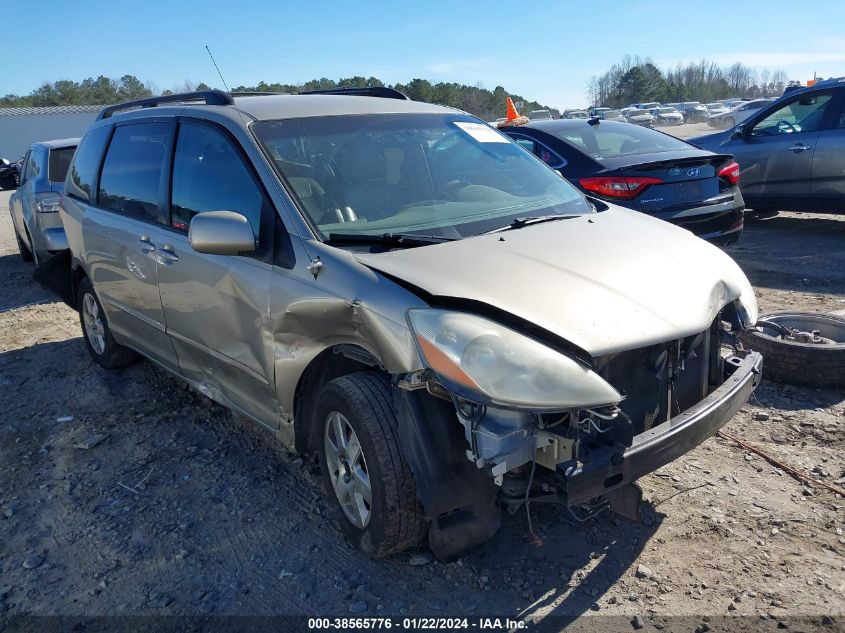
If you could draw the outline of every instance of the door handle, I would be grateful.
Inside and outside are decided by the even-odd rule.
[[[166,244],[159,248],[157,260],[161,265],[169,265],[179,260],[179,257],[176,253],[172,245]]]
[[[808,150],[812,149],[812,146],[806,146],[802,144],[797,144],[794,146],[789,148],[789,150],[798,153]]]
[[[143,235],[138,240],[139,249],[144,253],[148,253],[152,252],[156,250],[155,246],[150,240],[149,236]]]

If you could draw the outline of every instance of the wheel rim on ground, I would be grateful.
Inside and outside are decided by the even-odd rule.
[[[82,314],[86,338],[94,351],[99,355],[103,354],[105,347],[105,335],[104,326],[99,311],[99,307],[95,299],[90,293],[86,293],[83,299]]]
[[[339,412],[333,411],[327,415],[324,427],[324,437],[325,455],[332,486],[343,511],[352,524],[362,529],[369,524],[372,508],[372,492],[367,465],[359,440],[354,430],[345,416]]]
[[[821,345],[845,345],[845,320],[825,314],[805,313],[780,313],[761,317],[757,323],[757,330],[768,337],[798,343]]]

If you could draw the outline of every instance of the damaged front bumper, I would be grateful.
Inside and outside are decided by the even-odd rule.
[[[746,403],[762,377],[762,355],[752,352],[741,360],[733,373],[715,390],[699,402],[669,420],[634,437],[632,445],[624,451],[621,463],[613,450],[599,450],[582,456],[577,466],[560,464],[558,472],[563,495],[568,506],[588,503],[640,478],[685,454],[721,429]]]

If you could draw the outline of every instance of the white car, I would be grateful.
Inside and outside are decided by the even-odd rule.
[[[628,123],[650,127],[653,127],[654,123],[654,117],[650,112],[636,108],[624,108],[621,112]]]
[[[680,125],[684,123],[684,117],[675,107],[661,107],[650,110],[650,112],[654,118],[654,125]]]
[[[735,103],[733,107],[726,111],[712,116],[708,118],[707,122],[710,127],[721,129],[729,129],[734,127],[762,108],[771,103],[774,99],[760,99],[752,101],[744,101]]]

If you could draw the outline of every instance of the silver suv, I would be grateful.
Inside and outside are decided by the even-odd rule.
[[[59,213],[60,202],[68,169],[79,139],[71,138],[34,143],[27,152],[23,160],[19,188],[10,196],[9,205],[16,239],[21,258],[25,261],[33,261],[37,264],[54,254],[68,248]]]
[[[182,378],[209,397],[265,426],[289,446],[318,456],[330,507],[349,539],[369,556],[386,556],[425,540],[439,557],[447,560],[490,538],[500,525],[502,508],[514,511],[530,499],[560,502],[581,518],[610,509],[635,517],[640,496],[632,482],[693,448],[725,424],[746,401],[760,378],[761,357],[722,346],[723,341],[758,318],[754,292],[730,257],[684,230],[626,209],[589,199],[529,152],[478,119],[457,110],[411,101],[387,88],[323,94],[240,96],[215,91],[157,98],[107,108],[88,130],[71,165],[62,213],[70,247],[61,279],[70,284],[69,300],[79,309],[85,342],[95,362],[110,369],[125,365],[140,353]]]

